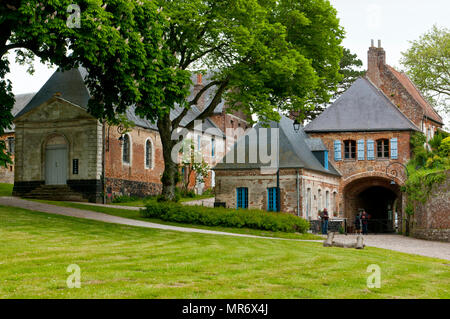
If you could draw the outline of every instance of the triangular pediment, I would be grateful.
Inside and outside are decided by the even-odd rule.
[[[46,123],[44,122],[67,121],[74,120],[91,119],[95,118],[91,115],[83,108],[57,97],[54,97],[42,104],[34,108],[30,111],[15,119],[14,123],[25,122],[39,122]]]

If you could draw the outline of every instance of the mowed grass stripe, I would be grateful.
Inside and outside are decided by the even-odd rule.
[[[246,238],[175,232],[118,225],[30,211],[16,208],[0,206],[0,298],[449,298],[449,267],[444,265],[446,261],[369,247],[361,250],[322,247],[320,243],[316,243]],[[382,289],[367,289],[367,266],[376,263],[382,268]],[[69,289],[66,285],[67,274],[66,269],[69,264],[78,264],[81,268],[81,289]]]

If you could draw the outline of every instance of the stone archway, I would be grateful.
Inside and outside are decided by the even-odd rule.
[[[365,210],[370,214],[369,232],[379,233],[394,232],[396,225],[396,210],[399,215],[401,211],[400,203],[402,203],[400,187],[397,183],[393,183],[391,179],[378,176],[364,177],[353,180],[345,185],[343,193],[344,197],[344,212],[349,221],[352,226],[357,212],[361,209]]]

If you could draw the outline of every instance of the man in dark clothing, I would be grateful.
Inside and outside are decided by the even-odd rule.
[[[369,217],[368,213],[364,210],[361,215],[362,229],[363,236],[368,234],[368,223]]]
[[[327,211],[327,207],[326,209],[325,207],[321,214],[322,228],[322,234],[327,234],[328,226],[328,222],[329,216]]]
[[[358,212],[356,215],[354,223],[355,225],[355,230],[356,234],[360,234],[361,232],[361,212]]]

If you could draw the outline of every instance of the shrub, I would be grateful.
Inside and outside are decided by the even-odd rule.
[[[309,228],[309,222],[303,219],[288,213],[275,213],[252,209],[240,209],[214,208],[199,206],[185,206],[171,202],[148,202],[145,209],[141,210],[141,216],[148,218],[157,218],[168,221],[200,225],[258,229],[272,231],[305,233]]]
[[[136,196],[133,196],[121,195],[113,198],[112,202],[115,203],[123,203],[135,201],[139,200],[140,198]]]

